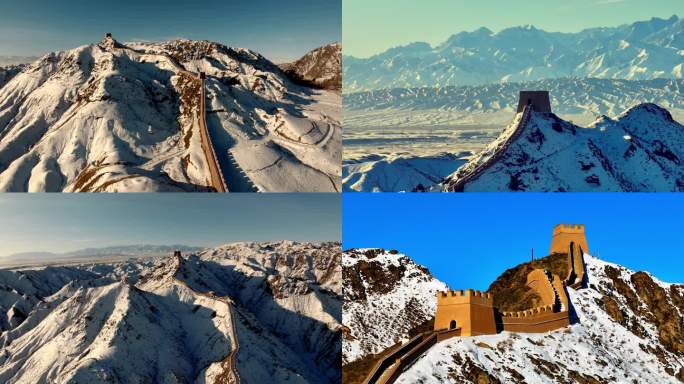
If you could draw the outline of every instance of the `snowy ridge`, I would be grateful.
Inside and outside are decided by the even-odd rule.
[[[12,78],[0,91],[0,191],[206,191],[210,177],[196,121],[200,114],[202,89],[194,74],[205,72],[207,128],[223,175],[232,191],[339,191],[341,147],[340,96],[332,92],[308,89],[292,83],[277,66],[255,52],[204,41],[177,40],[163,43],[119,43],[109,36],[100,43],[46,55]]]
[[[26,317],[0,334],[0,380],[14,383],[79,382],[97,383],[112,382],[136,382],[259,383],[263,382],[332,383],[339,381],[339,358],[341,326],[339,269],[340,249],[337,243],[319,243],[272,242],[231,244],[184,257],[166,257],[143,261],[131,260],[120,263],[85,264],[67,269],[79,274],[56,279],[54,269],[43,274],[30,270],[6,271],[8,284],[20,287],[19,283],[8,278],[31,273],[33,283],[53,278],[45,297],[30,302]],[[12,300],[8,293],[1,291],[0,299]]]
[[[343,342],[343,364],[351,363],[368,355],[380,352],[409,336],[409,331],[433,317],[436,306],[436,291],[447,289],[446,285],[432,277],[428,270],[412,261],[406,256],[393,251],[387,251],[380,249],[351,249],[344,252],[342,257],[344,290],[343,323],[348,330]]]
[[[288,75],[292,76],[294,80],[320,88],[335,90],[341,90],[342,86],[341,67],[341,61],[342,51],[341,44],[337,43],[333,43],[317,48],[309,52],[293,63],[279,65]]]
[[[444,189],[448,191],[663,191],[678,191],[684,189],[684,169],[681,165],[684,153],[681,149],[684,142],[684,127],[673,119],[669,112],[654,104],[641,104],[625,112],[614,120],[604,116],[586,129],[565,121],[550,113],[532,112],[528,122],[518,125],[521,115],[493,142],[444,181]]]
[[[574,33],[559,33],[540,30],[530,25],[509,28],[496,32],[483,28],[470,32],[463,32],[453,35],[445,42],[435,47],[419,42],[393,48],[368,58],[343,57],[344,93],[391,88],[435,87],[485,84],[568,77],[590,77],[612,79],[639,80],[661,78],[672,78],[681,79],[684,74],[682,64],[682,52],[684,48],[684,19],[673,16],[668,19],[655,18],[612,28],[593,28]]]
[[[396,383],[444,383],[467,382],[514,383],[549,383],[566,382],[597,383],[601,382],[676,383],[684,381],[684,369],[681,360],[684,355],[682,315],[684,315],[683,286],[664,283],[643,272],[636,273],[618,265],[605,262],[589,255],[584,255],[589,275],[589,289],[568,290],[570,300],[580,320],[566,330],[539,334],[519,334],[504,332],[497,335],[453,338],[437,344],[401,375]]]

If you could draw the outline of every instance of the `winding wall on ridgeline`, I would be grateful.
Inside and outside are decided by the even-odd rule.
[[[224,368],[224,373],[217,377],[215,384],[240,384],[241,381],[236,362],[238,352],[240,347],[236,329],[235,318],[235,311],[233,303],[229,298],[216,296],[211,291],[207,293],[197,291],[189,285],[183,280],[177,277],[183,262],[183,258],[179,254],[175,254],[176,267],[173,273],[173,280],[191,291],[195,294],[201,296],[224,303],[227,306],[231,323],[229,328],[231,332],[231,338],[235,343],[229,354],[221,363]]]
[[[521,135],[530,119],[533,109],[532,105],[524,105],[522,112],[522,116],[511,135],[496,150],[494,154],[470,171],[459,177],[455,180],[448,182],[444,189],[449,192],[463,192],[466,185],[480,176],[503,156],[509,146]]]

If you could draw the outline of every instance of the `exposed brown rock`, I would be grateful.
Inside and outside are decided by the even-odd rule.
[[[488,292],[493,294],[494,298],[494,306],[501,311],[518,311],[540,306],[542,302],[538,294],[531,289],[527,287],[527,275],[536,268],[549,270],[552,273],[562,277],[567,276],[568,272],[567,259],[567,254],[562,254],[556,253],[540,259],[524,263],[507,270],[496,279],[488,288]]]
[[[461,365],[462,376],[457,374],[456,370],[451,370],[449,377],[457,382],[461,383],[465,381],[466,383],[485,384],[500,384],[501,382],[494,376],[493,376],[476,364],[467,356],[463,360],[460,355],[456,354],[453,357],[455,365],[457,366]]]
[[[658,328],[660,342],[665,348],[671,352],[679,354],[684,354],[684,323],[681,317],[675,308],[668,300],[667,292],[663,288],[656,284],[648,274],[643,272],[637,272],[631,276],[631,280],[635,288],[638,295],[647,306],[652,316],[649,316],[651,320]]]

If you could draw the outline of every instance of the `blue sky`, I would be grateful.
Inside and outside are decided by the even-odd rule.
[[[298,193],[294,194],[178,194],[0,194],[0,256],[21,252],[66,252],[89,247],[140,244],[212,246],[234,241],[294,240],[299,241],[339,241],[341,221],[340,195],[334,194]]]
[[[590,252],[605,260],[621,264],[633,270],[647,270],[663,281],[684,283],[684,194],[586,193],[538,193],[392,194],[346,193],[343,197],[343,248],[374,247],[399,250],[430,269],[433,274],[454,289],[470,288],[485,289],[504,270],[530,259],[532,247],[537,257],[546,255],[549,249],[553,225],[560,223],[585,223]]]
[[[393,47],[417,41],[424,41],[434,45],[444,42],[450,35],[463,31],[471,31],[483,26],[495,31],[514,26],[531,24],[548,31],[575,32],[586,28],[615,26],[656,17],[667,18],[675,14],[684,16],[684,5],[682,0],[554,0],[521,1],[501,0],[371,0],[343,0],[343,37],[345,54],[360,57],[367,57]]]
[[[105,32],[110,32],[119,40],[166,40],[181,37],[193,39],[206,39],[231,45],[253,49],[276,61],[297,58],[309,50],[324,44],[341,39],[341,0],[204,0],[200,2],[177,0],[59,0],[23,0],[3,2],[0,14],[0,55],[41,55],[51,51],[67,49],[99,41]]]

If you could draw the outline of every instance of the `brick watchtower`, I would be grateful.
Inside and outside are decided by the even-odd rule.
[[[589,252],[588,244],[586,238],[584,225],[580,224],[559,224],[554,227],[552,240],[549,253],[563,253],[568,254],[568,275],[566,279],[566,284],[574,288],[579,288],[583,285],[585,277],[584,259],[583,254]]]
[[[436,330],[461,328],[460,336],[468,336],[488,334],[495,334],[497,331],[494,313],[493,302],[493,298],[491,294],[468,289],[464,291],[459,290],[442,292],[437,292],[437,308],[435,318],[434,329]]]
[[[522,112],[525,106],[528,105],[532,106],[532,107],[535,112],[550,113],[552,112],[551,107],[549,95],[549,91],[520,91],[519,97],[519,101],[517,109],[517,113]]]

